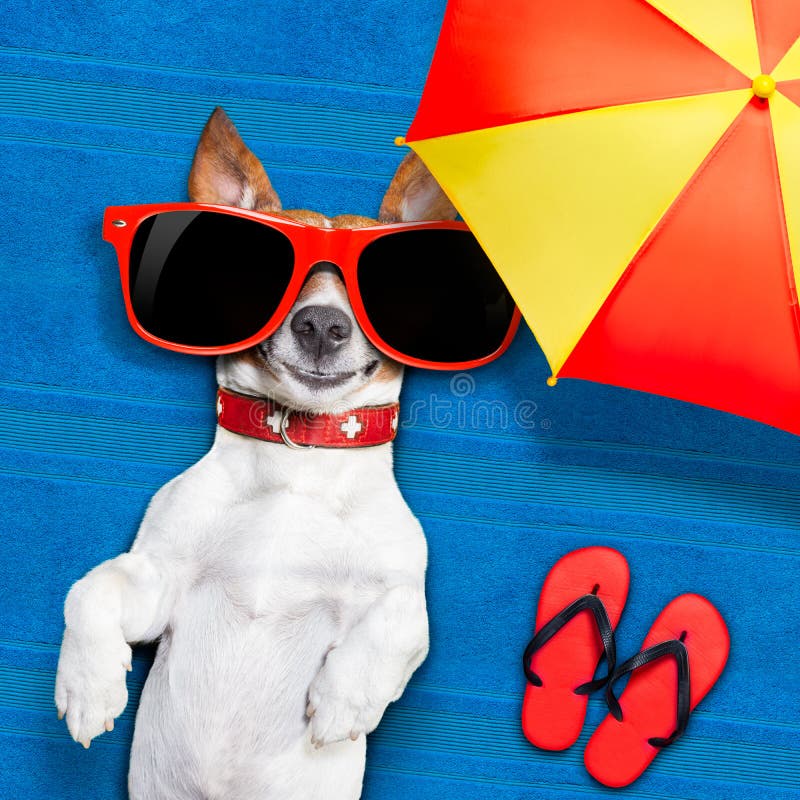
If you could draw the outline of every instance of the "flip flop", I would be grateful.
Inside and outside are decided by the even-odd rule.
[[[625,559],[618,551],[604,547],[589,547],[568,553],[552,567],[543,585],[537,609],[536,631],[523,656],[523,667],[528,681],[522,706],[522,729],[529,741],[537,747],[548,750],[564,750],[578,739],[585,718],[588,693],[604,686],[615,668],[616,655],[613,631],[619,621],[627,596],[630,570]],[[608,663],[608,676],[591,680],[603,655]]]
[[[599,726],[587,744],[584,759],[587,770],[598,782],[611,787],[627,786],[638,778],[662,748],[671,744],[684,732],[690,713],[710,690],[722,672],[728,657],[730,642],[725,622],[715,607],[704,597],[694,594],[683,594],[669,603],[655,621],[644,641],[641,652],[618,667],[606,688],[606,698],[611,712]],[[613,692],[613,683],[628,671],[633,674],[618,701]]]

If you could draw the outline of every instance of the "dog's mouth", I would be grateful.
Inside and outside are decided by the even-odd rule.
[[[334,373],[308,370],[303,369],[296,366],[281,362],[292,376],[307,386],[314,388],[326,388],[336,386],[350,379],[356,375],[355,371],[338,372]]]

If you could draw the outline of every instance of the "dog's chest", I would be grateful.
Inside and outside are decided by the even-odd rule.
[[[256,620],[275,623],[299,625],[311,618],[337,625],[368,605],[380,593],[383,580],[381,544],[376,535],[379,509],[359,502],[348,493],[318,493],[290,489],[284,486],[243,498],[228,509],[221,530],[214,537],[202,572],[228,599],[234,611]]]

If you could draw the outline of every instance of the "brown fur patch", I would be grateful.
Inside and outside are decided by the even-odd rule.
[[[370,227],[378,224],[377,220],[359,215],[338,215],[332,219],[333,227],[338,229],[349,228],[361,228]]]
[[[234,354],[231,356],[238,361],[252,365],[260,370],[264,370],[277,379],[277,377],[268,364],[258,346],[255,346]]]
[[[298,301],[304,301],[317,292],[321,291],[329,286],[333,287],[339,297],[345,304],[349,304],[349,300],[347,296],[346,288],[342,279],[337,275],[333,275],[328,272],[317,272],[309,277],[303,287],[298,297]]]
[[[363,216],[346,214],[330,218],[320,213],[304,209],[282,210],[277,216],[283,217],[309,225],[322,228],[333,228],[338,229],[371,227],[378,224],[377,220]]]
[[[331,220],[323,214],[305,209],[293,209],[291,210],[282,210],[278,216],[284,217],[301,223],[306,225],[324,228],[332,227]]]
[[[398,377],[402,369],[402,365],[398,362],[391,360],[388,356],[384,356],[378,369],[371,378],[371,381],[380,383],[383,382],[389,382]]]

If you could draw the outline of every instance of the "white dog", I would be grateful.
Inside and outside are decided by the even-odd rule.
[[[297,449],[217,428],[214,445],[203,459],[162,488],[152,500],[131,550],[94,568],[73,586],[65,602],[65,626],[54,699],[74,739],[88,746],[125,709],[132,643],[159,640],[157,655],[140,699],[131,756],[128,790],[133,800],[343,800],[360,797],[365,761],[365,734],[373,730],[428,652],[428,630],[424,590],[426,543],[420,526],[402,498],[392,472],[392,444],[350,449]],[[274,335],[250,350],[218,358],[217,375],[220,386],[244,395],[272,399],[291,408],[330,412],[396,403],[402,379],[402,367],[377,351],[358,328],[337,270],[325,265],[313,270],[289,315]],[[309,211],[283,211],[261,164],[247,148],[222,109],[216,109],[203,132],[188,181],[191,200],[261,210],[322,227],[360,227],[376,221],[352,216],[331,219]],[[457,213],[421,162],[412,154],[401,165],[381,206],[381,222],[454,218]]]

